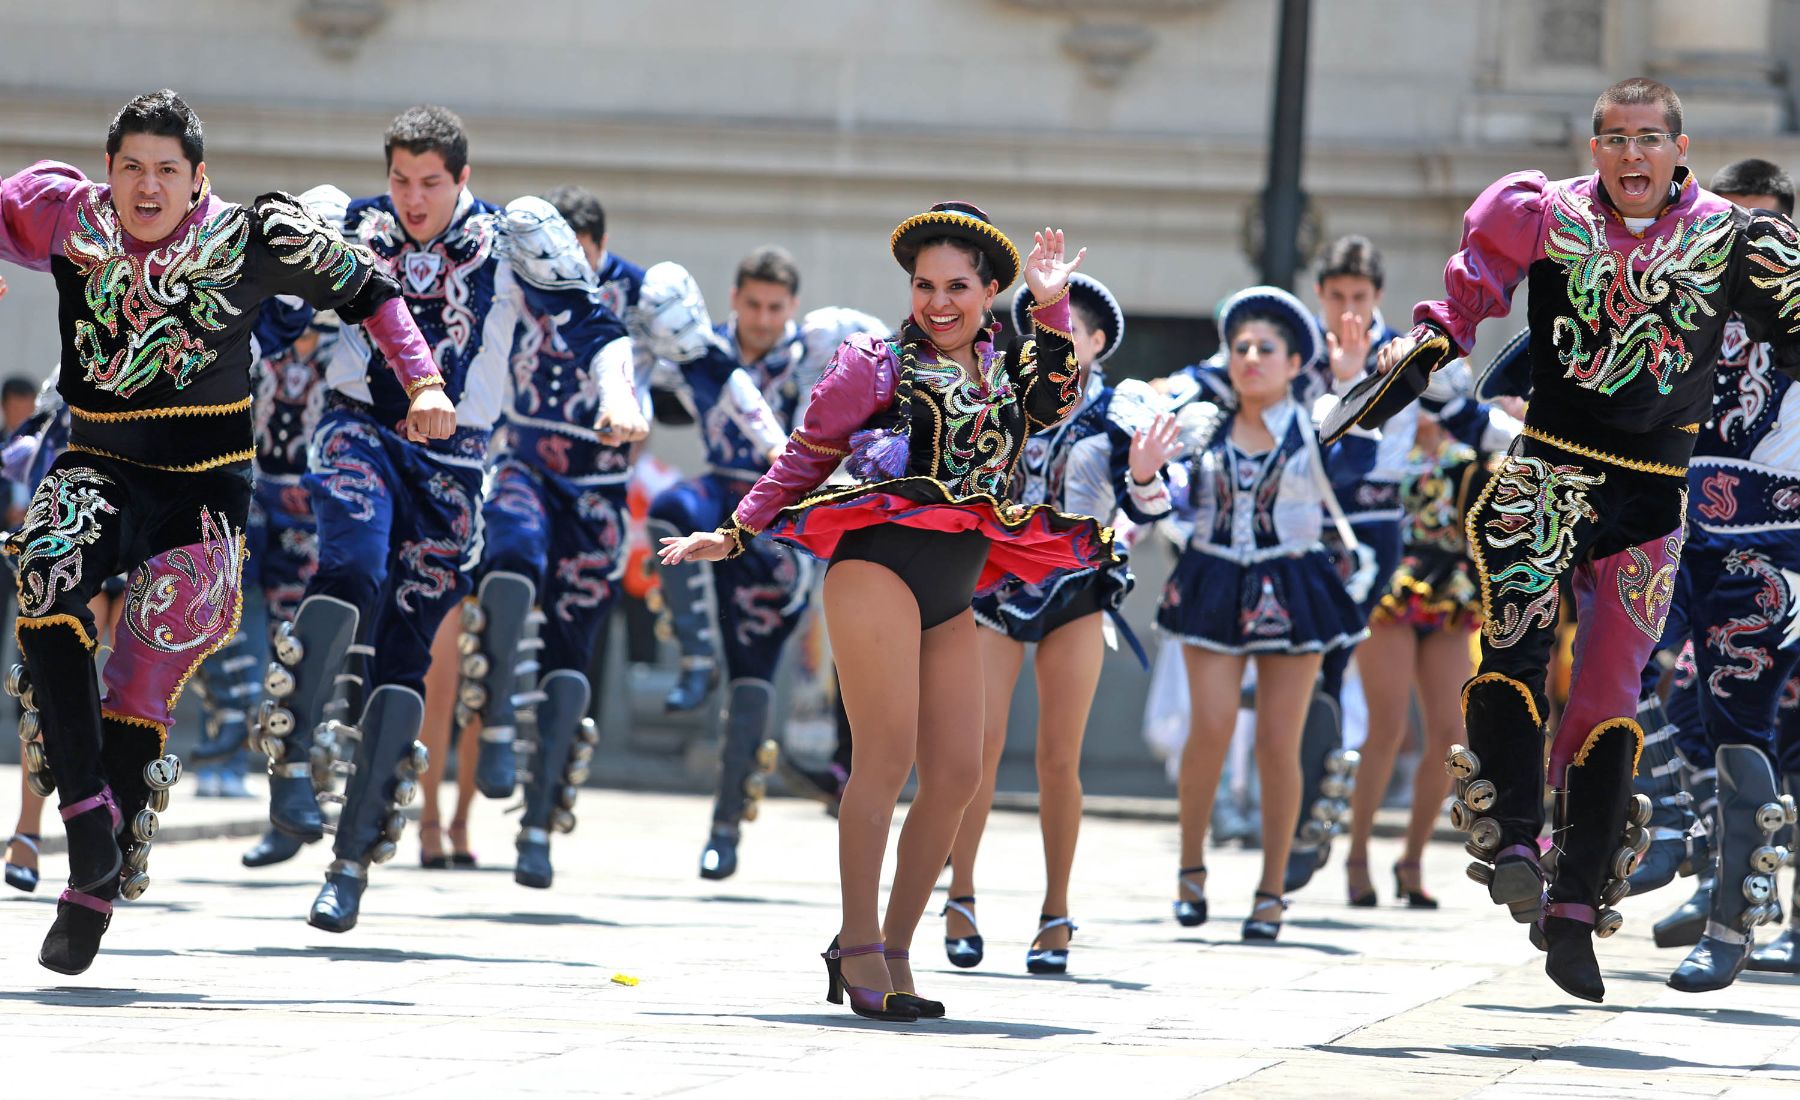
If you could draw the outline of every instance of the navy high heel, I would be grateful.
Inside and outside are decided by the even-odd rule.
[[[1178,873],[1178,885],[1183,892],[1194,895],[1192,901],[1185,897],[1173,902],[1175,919],[1184,927],[1196,927],[1205,923],[1208,916],[1208,905],[1203,886],[1197,886],[1187,881],[1187,876],[1197,874],[1205,874],[1208,869],[1204,865],[1181,869]]]
[[[984,957],[984,940],[976,930],[967,936],[959,938],[945,937],[945,949],[948,960],[958,968],[972,968],[980,964]],[[940,915],[947,915],[953,911],[964,918],[974,930],[977,926],[975,916],[970,907],[977,901],[973,895],[948,899]]]
[[[1069,955],[1069,947],[1040,949],[1036,945],[1046,932],[1057,927],[1067,927],[1072,941],[1073,933],[1079,929],[1068,917],[1040,914],[1040,925],[1026,956],[1026,967],[1029,973],[1036,974],[1061,975],[1066,973]]]

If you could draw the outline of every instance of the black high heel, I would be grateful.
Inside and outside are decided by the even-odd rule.
[[[918,1009],[896,999],[903,995],[850,985],[843,976],[841,959],[885,952],[881,942],[843,949],[839,947],[839,937],[834,937],[829,949],[823,954],[828,974],[827,1002],[841,1005],[848,990],[851,1010],[860,1017],[887,1022],[915,1022],[919,1017]]]
[[[1186,880],[1188,875],[1205,874],[1207,870],[1205,865],[1181,869],[1178,873],[1178,885],[1183,892],[1194,894],[1193,900],[1184,897],[1173,902],[1174,916],[1183,927],[1196,927],[1205,923],[1208,916],[1208,906],[1203,887],[1197,887]]]
[[[1395,864],[1393,868],[1396,886],[1396,895],[1403,900],[1408,908],[1435,910],[1439,907],[1438,899],[1421,889],[1415,890],[1409,889],[1405,886],[1402,874],[1403,869],[1421,873],[1421,862],[1414,860],[1403,860]]]
[[[1281,895],[1260,891],[1255,891],[1256,902],[1249,917],[1244,921],[1241,938],[1245,941],[1273,941],[1277,939],[1282,925],[1280,920],[1271,921],[1257,919],[1257,913],[1273,908],[1279,913],[1285,911],[1287,906]]]
[[[919,1019],[936,1019],[943,1018],[945,1014],[945,1007],[942,1002],[925,999],[911,993],[897,991],[889,995],[895,1005],[912,1008]],[[884,947],[883,952],[886,959],[906,961],[910,964],[910,958],[908,949],[889,949]]]
[[[1347,889],[1349,907],[1359,908],[1375,908],[1378,904],[1377,892],[1373,888],[1361,893],[1356,892],[1353,886]],[[1346,874],[1352,869],[1361,868],[1366,872],[1368,864],[1367,857],[1346,857]]]

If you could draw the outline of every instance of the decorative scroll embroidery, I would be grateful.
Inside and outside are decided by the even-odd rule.
[[[102,488],[116,483],[92,468],[70,467],[49,472],[36,490],[20,528],[28,540],[19,556],[20,612],[26,618],[46,615],[59,594],[77,589],[83,576],[82,548],[93,544],[101,536],[100,514],[117,515],[119,510],[104,497]],[[33,568],[40,561],[50,562],[47,569]]]
[[[1509,456],[1496,474],[1483,511],[1493,516],[1482,522],[1484,544],[1492,551],[1523,545],[1522,554],[1504,555],[1511,561],[1492,575],[1478,550],[1477,563],[1490,619],[1481,627],[1493,646],[1513,646],[1533,625],[1546,630],[1554,626],[1560,598],[1556,581],[1566,572],[1573,557],[1578,522],[1596,517],[1587,493],[1605,482],[1603,473],[1585,473],[1578,465],[1552,465],[1542,458]],[[1507,600],[1503,606],[1495,606],[1500,597],[1517,592],[1525,601]]]
[[[1739,644],[1740,637],[1763,635],[1778,628],[1782,633],[1776,647],[1788,647],[1800,640],[1800,573],[1778,567],[1761,551],[1734,548],[1724,557],[1727,573],[1754,575],[1762,581],[1762,587],[1754,596],[1755,612],[1727,619],[1724,624],[1708,626],[1706,644],[1724,657],[1708,674],[1707,689],[1716,696],[1730,697],[1727,680],[1755,681],[1774,664],[1769,646]]]
[[[132,572],[123,619],[133,636],[149,648],[164,653],[183,653],[213,644],[228,631],[236,611],[243,542],[224,517],[202,507],[200,519],[201,543],[180,547],[150,559]]]

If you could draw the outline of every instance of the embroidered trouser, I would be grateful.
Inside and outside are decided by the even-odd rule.
[[[1778,758],[1778,707],[1800,661],[1800,535],[1789,532],[1728,536],[1697,530],[1684,553],[1675,596],[1690,630],[1693,668],[1670,694],[1669,714],[1677,724],[1676,744],[1691,767],[1712,768],[1714,751],[1719,744],[1737,743],[1755,745],[1773,760]]]
[[[37,487],[20,530],[6,543],[19,569],[18,641],[42,723],[44,748],[63,806],[74,805],[111,783],[118,795],[148,761],[161,754],[180,692],[201,661],[233,635],[241,612],[241,576],[251,484],[247,471],[229,469],[197,473],[163,472],[87,453],[67,452],[56,460]],[[102,701],[93,660],[97,634],[88,603],[112,574],[130,572],[112,654],[106,664]]]
[[[1482,593],[1484,616],[1479,670],[1463,691],[1469,745],[1481,762],[1481,775],[1495,782],[1499,797],[1490,815],[1499,823],[1501,853],[1535,843],[1542,826],[1543,758],[1542,717],[1546,712],[1545,682],[1565,581],[1570,584],[1577,607],[1570,698],[1551,743],[1549,782],[1561,790],[1570,764],[1579,764],[1599,734],[1615,727],[1642,744],[1635,717],[1641,672],[1664,627],[1682,547],[1685,479],[1640,471],[1574,454],[1530,437],[1520,437],[1472,508],[1465,523]]]
[[[616,599],[625,562],[626,484],[620,481],[604,484],[559,476],[516,457],[508,457],[495,468],[483,508],[485,548],[478,572],[511,571],[533,580],[544,616],[542,668],[586,671],[597,635]]]
[[[306,588],[306,595],[326,594],[354,605],[360,613],[359,634],[373,649],[370,686],[401,684],[422,695],[433,636],[444,617],[469,590],[463,562],[478,540],[480,471],[436,461],[425,449],[405,441],[358,410],[336,407],[325,413],[313,439],[310,472],[302,479],[311,492],[318,529],[318,569]]]
[[[318,569],[318,538],[310,491],[299,477],[267,478],[260,476],[256,479],[248,536],[250,555],[245,577],[246,590],[261,589],[266,599],[271,622],[291,622],[308,584]]]

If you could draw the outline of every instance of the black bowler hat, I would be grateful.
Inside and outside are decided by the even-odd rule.
[[[891,249],[898,262],[911,272],[920,243],[930,238],[946,236],[967,240],[987,256],[1001,291],[1007,289],[1017,278],[1022,265],[1019,253],[1010,240],[992,224],[985,212],[971,203],[951,201],[934,204],[928,211],[910,217],[898,225],[891,236]]]

